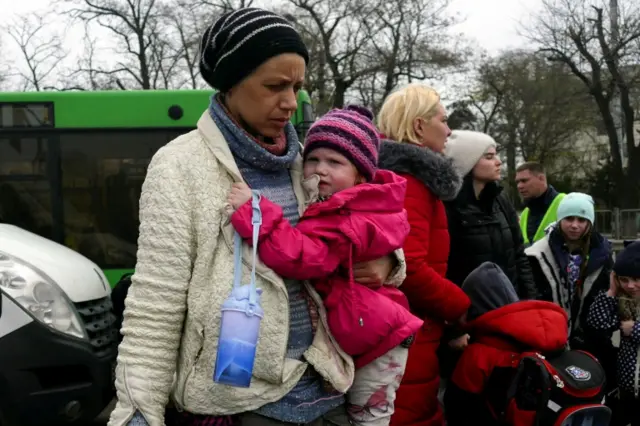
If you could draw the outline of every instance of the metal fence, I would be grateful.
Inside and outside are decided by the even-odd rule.
[[[596,210],[595,228],[601,233],[611,239],[618,240],[631,240],[640,238],[640,209],[616,209],[609,210]]]

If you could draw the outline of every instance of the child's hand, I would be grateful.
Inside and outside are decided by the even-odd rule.
[[[452,340],[448,342],[449,347],[452,349],[460,351],[465,349],[468,345],[470,337],[469,334],[464,334],[464,335]]]
[[[247,184],[243,183],[234,183],[230,192],[227,199],[228,203],[236,210],[252,198],[252,194],[251,190]]]
[[[621,324],[620,328],[623,335],[627,337],[631,336],[635,323],[633,320],[628,320],[626,321],[622,321]]]

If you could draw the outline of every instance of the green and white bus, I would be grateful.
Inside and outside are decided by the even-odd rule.
[[[182,90],[178,91],[125,91],[0,93],[0,221],[12,224],[70,247],[101,267],[112,287],[124,273],[131,272],[135,264],[138,232],[138,200],[149,161],[157,150],[172,139],[193,129],[209,102],[211,90]],[[308,93],[300,91],[298,98],[298,109],[292,120],[302,139],[314,118]]]

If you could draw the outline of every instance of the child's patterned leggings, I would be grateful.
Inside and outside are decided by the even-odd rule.
[[[347,395],[348,409],[351,422],[358,426],[388,426],[394,410],[394,404],[396,393],[404,374],[408,356],[408,349],[403,346],[398,346],[379,358],[359,369],[355,373],[354,383]]]

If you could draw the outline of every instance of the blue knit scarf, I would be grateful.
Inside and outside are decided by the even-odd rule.
[[[228,115],[225,109],[221,104],[218,95],[213,95],[210,102],[209,113],[216,124],[223,134],[234,156],[254,167],[261,170],[268,170],[275,171],[280,169],[289,168],[300,152],[300,146],[295,128],[291,123],[287,123],[284,130],[287,144],[285,154],[280,156],[272,154],[258,144],[250,134],[238,126]]]

